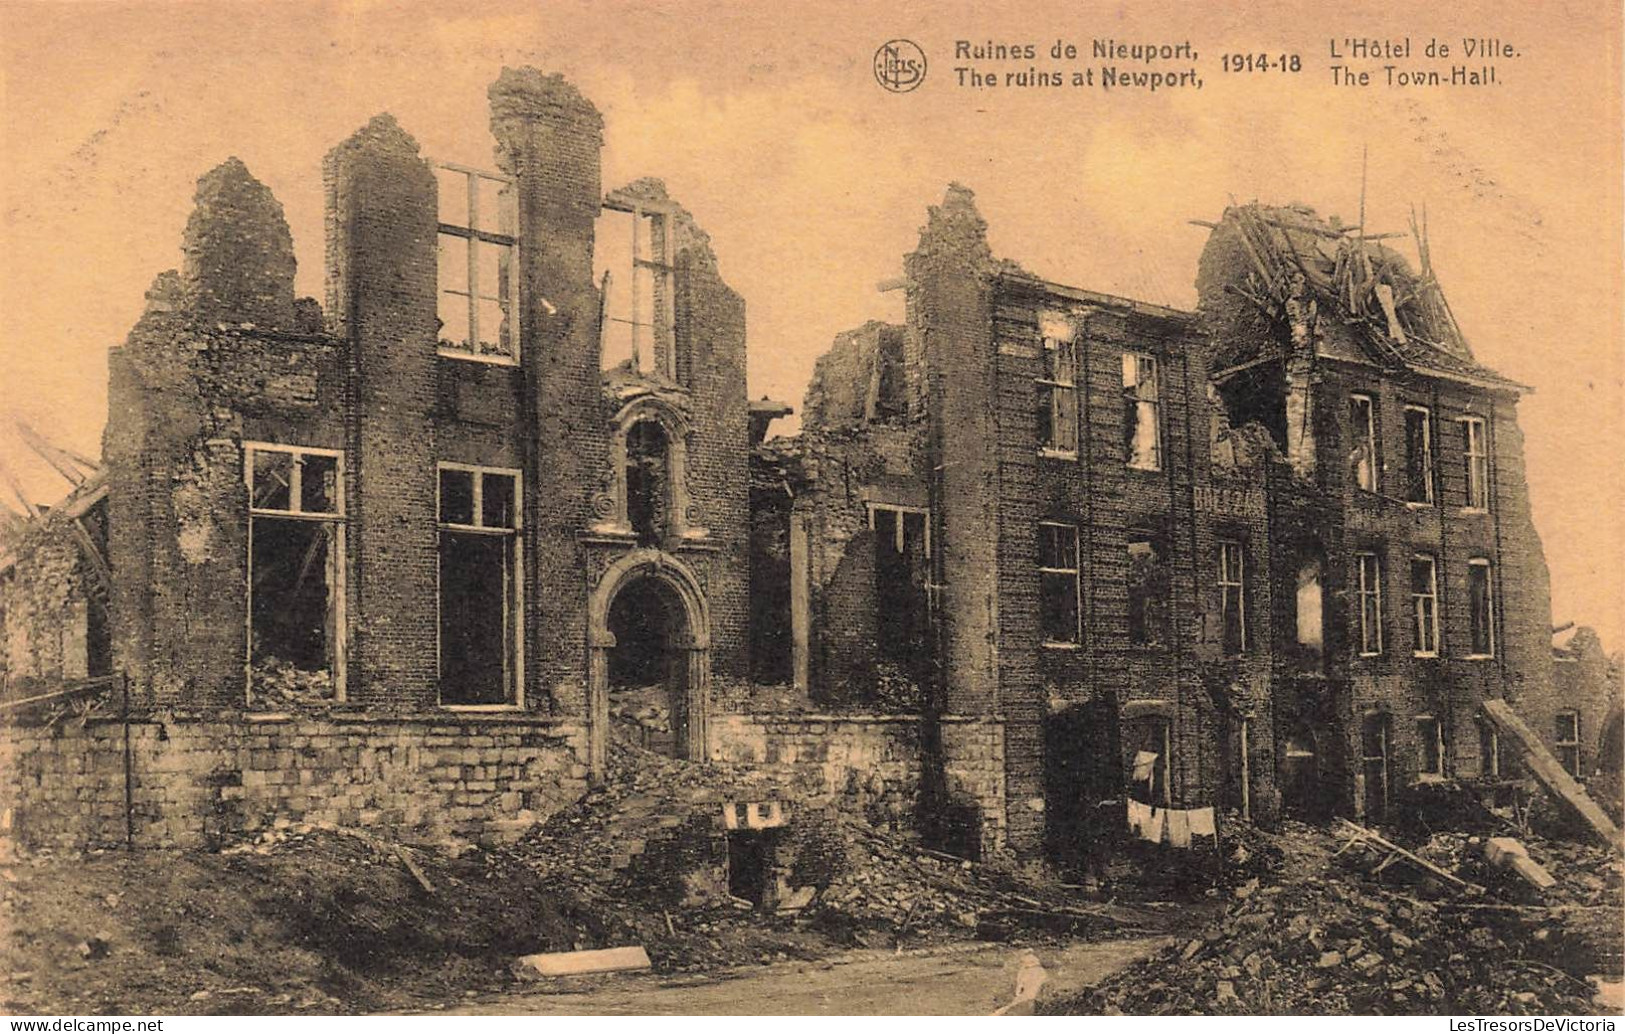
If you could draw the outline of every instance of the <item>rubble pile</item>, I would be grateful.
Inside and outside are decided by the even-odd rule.
[[[1551,845],[1552,869],[1566,889],[1545,905],[1520,905],[1477,892],[1457,893],[1426,873],[1384,861],[1362,847],[1338,854],[1339,840],[1326,832],[1304,828],[1282,838],[1287,856],[1279,872],[1238,885],[1222,916],[1198,933],[1056,1008],[1065,1013],[1148,1014],[1589,1014],[1596,1010],[1587,973],[1617,972],[1618,962],[1608,969],[1606,953],[1566,950],[1565,918],[1589,913],[1619,932],[1619,862],[1580,844]],[[1461,877],[1491,880],[1491,873],[1467,862],[1477,855],[1476,838],[1443,833],[1416,852],[1442,868],[1455,860]],[[1572,866],[1556,860],[1567,853],[1577,859]]]

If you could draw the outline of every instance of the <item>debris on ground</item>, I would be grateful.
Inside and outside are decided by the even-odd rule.
[[[1367,840],[1354,850],[1330,831],[1296,826],[1276,839],[1285,859],[1279,872],[1235,888],[1223,916],[1176,945],[1073,998],[1049,1005],[1049,1011],[1071,1014],[1369,1014],[1581,1015],[1596,1012],[1591,974],[1620,974],[1622,883],[1618,860],[1609,850],[1576,844],[1531,843],[1528,853],[1544,858],[1557,878],[1552,902],[1530,906],[1462,893],[1421,866],[1408,873],[1382,863],[1394,855]],[[1517,877],[1493,869],[1467,835],[1438,834],[1411,853],[1469,882],[1496,876],[1523,885]]]

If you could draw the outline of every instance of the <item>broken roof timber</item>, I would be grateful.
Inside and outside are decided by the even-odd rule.
[[[1018,282],[1070,300],[1086,302],[1106,308],[1137,313],[1160,318],[1188,322],[1196,318],[1195,312],[1065,285],[1023,272],[1006,271],[999,274],[1001,279]]]

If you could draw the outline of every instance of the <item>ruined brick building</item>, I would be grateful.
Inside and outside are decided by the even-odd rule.
[[[766,439],[786,405],[746,397],[745,304],[723,279],[707,236],[656,179],[603,190],[600,114],[562,77],[507,69],[490,89],[493,169],[430,162],[389,115],[376,118],[326,155],[325,302],[294,298],[294,245],[276,198],[235,159],[200,179],[181,269],[157,276],[138,324],[110,355],[110,406],[101,462],[65,501],[13,536],[0,578],[7,705],[113,690],[75,722],[20,715],[1,730],[6,821],[42,842],[206,843],[283,818],[476,836],[513,835],[576,799],[606,771],[614,732],[676,757],[746,763],[779,773],[802,794],[914,824],[965,851],[1066,852],[1145,756],[1150,798],[1268,818],[1280,811],[1377,814],[1412,783],[1502,776],[1495,730],[1478,720],[1481,700],[1549,697],[1553,683],[1546,568],[1527,508],[1513,384],[1474,363],[1428,273],[1301,209],[1233,208],[1215,228],[1199,272],[1199,310],[1181,311],[1046,282],[991,254],[969,191],[952,187],[904,263],[907,320],[843,333],[817,367],[798,437]]]

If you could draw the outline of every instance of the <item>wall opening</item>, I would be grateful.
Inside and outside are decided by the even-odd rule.
[[[1100,878],[1122,819],[1120,807],[1125,785],[1116,703],[1109,699],[1069,708],[1046,716],[1044,749],[1046,846],[1050,859],[1062,869]]]
[[[1320,818],[1326,813],[1328,803],[1322,790],[1322,762],[1317,731],[1306,724],[1299,724],[1290,730],[1283,744],[1279,778],[1283,808],[1288,814],[1305,819]]]
[[[732,830],[727,833],[728,855],[728,893],[759,908],[766,908],[772,905],[772,892],[775,885],[774,870],[780,829],[765,829],[761,830]]]
[[[656,578],[640,578],[622,587],[609,607],[608,627],[617,642],[607,658],[611,724],[616,734],[641,747],[669,756],[684,757],[689,660],[688,655],[689,632],[685,610],[673,590]]]
[[[647,419],[637,421],[628,429],[626,437],[626,501],[627,519],[640,545],[657,545],[664,536],[668,526],[671,501],[669,487],[669,443],[665,431],[658,421]]]
[[[1389,805],[1391,776],[1390,755],[1392,740],[1392,722],[1388,714],[1373,712],[1362,716],[1362,769],[1364,786],[1362,804],[1364,816],[1373,819],[1385,817]]]
[[[440,703],[457,706],[500,706],[518,702],[521,671],[522,586],[518,472],[444,465],[439,470],[439,659]]]
[[[926,684],[933,650],[927,589],[930,552],[928,513],[922,509],[872,503],[868,512],[874,551],[874,588],[877,659],[918,688]]]

